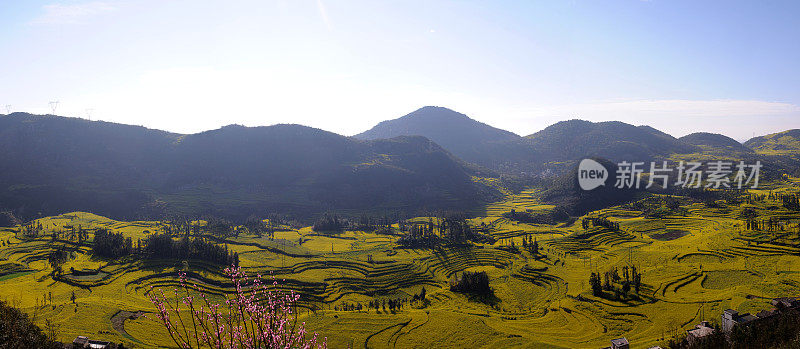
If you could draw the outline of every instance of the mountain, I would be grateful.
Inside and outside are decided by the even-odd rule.
[[[800,155],[800,129],[793,129],[781,132],[753,138],[745,142],[744,146],[748,147],[760,154],[771,155]]]
[[[733,152],[753,153],[752,149],[746,147],[737,141],[729,137],[720,134],[701,132],[697,132],[679,138],[679,140],[685,143],[697,146],[706,151]]]
[[[0,118],[0,211],[10,210],[19,217],[24,218],[81,210],[119,218],[131,218],[179,214],[191,216],[210,214],[237,219],[253,214],[278,213],[305,219],[326,211],[355,211],[415,213],[441,209],[468,210],[496,197],[497,192],[472,181],[470,168],[435,143],[422,137],[400,137],[384,140],[362,141],[321,130],[297,125],[277,125],[266,127],[246,127],[234,125],[196,134],[183,135],[133,126],[71,118],[14,113]]]
[[[511,132],[496,128],[472,119],[465,115],[443,107],[427,106],[397,119],[381,122],[369,130],[354,136],[356,138],[366,140],[382,139],[403,136],[419,135],[430,139],[463,160],[492,168],[496,168],[497,157],[506,157],[509,152],[517,150],[515,142],[521,140],[521,137]]]
[[[540,162],[554,162],[573,161],[588,157],[598,157],[610,160],[614,162],[624,161],[646,161],[667,156],[674,153],[691,153],[699,150],[699,147],[685,143],[667,134],[648,126],[635,126],[618,121],[600,122],[596,123],[582,120],[570,120],[557,123],[526,137],[527,143],[536,150]]]

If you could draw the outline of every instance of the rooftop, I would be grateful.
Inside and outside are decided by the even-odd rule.
[[[624,345],[628,345],[629,343],[627,339],[623,337],[624,338],[612,339],[611,341],[612,345],[617,346]]]

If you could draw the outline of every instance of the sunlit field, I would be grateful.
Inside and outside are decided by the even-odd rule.
[[[768,308],[771,297],[800,296],[800,212],[784,209],[778,194],[798,193],[798,180],[793,178],[747,194],[762,198],[734,203],[719,201],[711,204],[674,196],[681,203],[656,217],[643,215],[644,209],[663,206],[664,197],[652,196],[632,203],[596,211],[569,222],[552,225],[519,223],[502,216],[507,211],[546,212],[554,207],[539,203],[536,191],[525,191],[488,206],[486,216],[470,219],[470,226],[480,227],[497,240],[493,243],[474,243],[427,248],[404,248],[396,242],[402,234],[396,229],[383,233],[352,231],[337,234],[283,226],[270,237],[243,233],[220,242],[239,255],[241,265],[248,274],[275,278],[281,288],[299,291],[298,319],[326,338],[330,347],[488,347],[605,347],[611,338],[626,337],[637,347],[656,345],[704,320],[717,321],[723,309],[732,308],[746,313]],[[166,230],[166,222],[120,222],[80,211],[36,220],[44,230],[35,237],[25,236],[22,227],[0,229],[0,297],[25,311],[42,328],[48,319],[57,328],[60,341],[71,342],[78,334],[141,348],[172,345],[166,331],[148,313],[154,310],[147,296],[152,287],[168,290],[178,285],[177,272],[184,271],[209,294],[229,292],[220,266],[198,261],[137,260],[130,256],[116,260],[102,260],[91,255],[93,232],[101,228],[121,233],[135,241]],[[593,296],[588,274],[634,265],[642,273],[642,285],[637,296],[614,300]],[[480,300],[450,291],[449,282],[463,271],[487,271],[495,298]],[[425,287],[426,302],[408,303],[398,310],[366,308],[371,300],[410,299]],[[70,253],[59,274],[48,263],[49,252],[62,248]],[[582,225],[583,220],[602,217],[619,224],[619,229]],[[775,222],[772,229],[747,229],[746,218]],[[78,228],[89,231],[88,241],[79,242],[69,234]],[[524,240],[538,242],[539,256],[522,247]],[[434,218],[418,217],[421,222]]]

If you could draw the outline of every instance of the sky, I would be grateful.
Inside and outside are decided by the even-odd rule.
[[[54,114],[139,125],[182,133],[194,133],[236,123],[251,126],[293,122],[350,136],[427,105],[448,107],[480,121],[524,136],[562,120],[619,121],[655,127],[677,137],[700,131],[722,133],[738,140],[800,127],[800,1],[636,1],[448,1],[376,0],[356,1],[310,0],[205,1],[201,0],[16,1],[1,0],[0,13],[0,112],[52,113],[50,101],[58,101]]]

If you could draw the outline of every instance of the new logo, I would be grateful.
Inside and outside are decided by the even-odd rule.
[[[580,163],[578,169],[578,182],[581,189],[589,191],[605,184],[605,181],[609,176],[607,169],[601,164],[591,159],[583,159]]]

